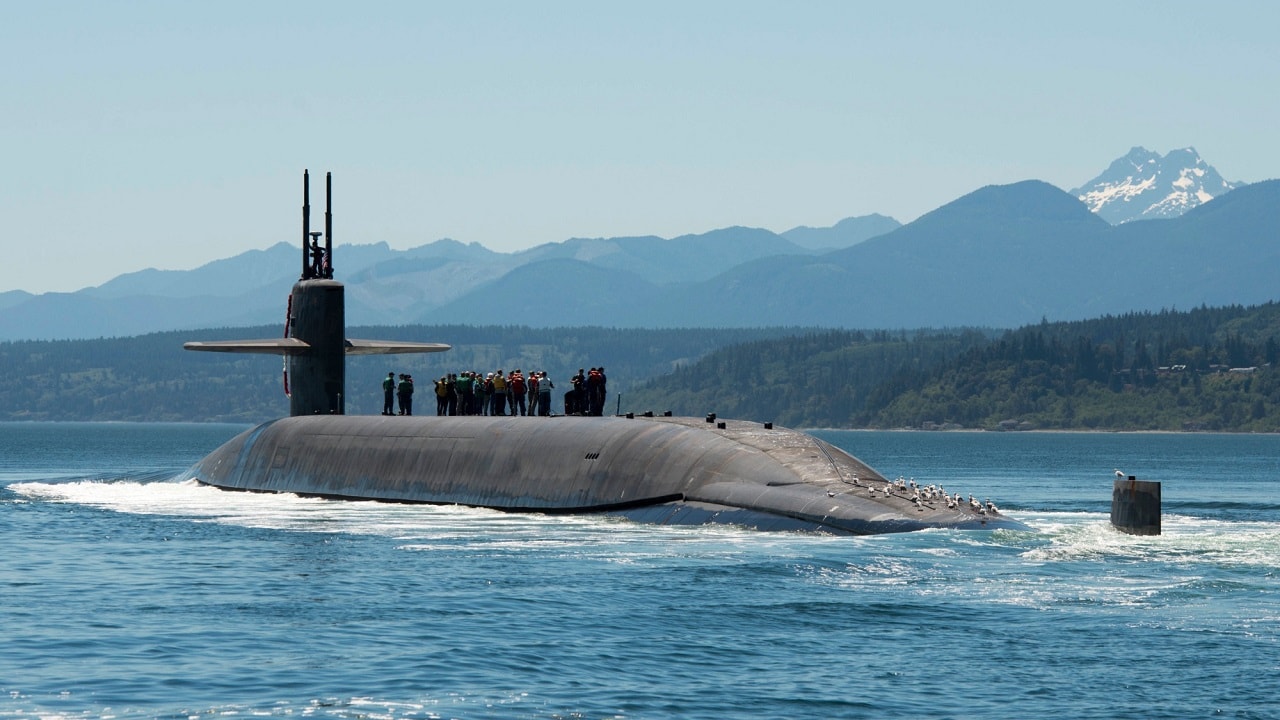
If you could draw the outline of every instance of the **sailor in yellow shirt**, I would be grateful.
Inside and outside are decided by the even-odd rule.
[[[507,384],[505,376],[502,370],[498,369],[495,373],[493,379],[494,393],[493,391],[491,415],[496,416],[502,416],[506,414]]]

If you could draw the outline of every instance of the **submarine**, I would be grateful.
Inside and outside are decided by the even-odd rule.
[[[193,465],[186,476],[202,484],[230,490],[287,493],[331,499],[472,506],[510,512],[611,515],[659,525],[726,524],[762,530],[805,531],[841,535],[863,535],[943,528],[971,530],[1030,529],[1001,513],[993,504],[884,476],[849,453],[807,433],[753,421],[631,413],[620,416],[366,416],[344,414],[345,356],[350,355],[444,352],[448,344],[346,339],[343,284],[333,279],[332,174],[327,172],[324,246],[310,229],[309,171],[303,173],[302,272],[289,297],[285,332],[281,338],[184,343],[188,351],[282,354],[291,414],[244,431]]]

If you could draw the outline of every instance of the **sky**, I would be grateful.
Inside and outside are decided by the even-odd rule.
[[[800,225],[827,227],[846,217],[882,213],[904,223],[985,185],[1040,179],[1066,190],[1082,185],[1136,145],[1161,153],[1191,145],[1230,182],[1280,177],[1280,34],[1280,2],[1116,2],[722,1],[568,2],[89,2],[0,0],[0,254],[0,291],[70,292],[143,268],[180,270],[301,237],[301,172],[311,170],[313,229],[323,229],[323,173],[333,172],[335,244],[384,242],[401,250],[448,237],[506,252],[576,237],[647,235],[670,237],[741,224],[781,232]]]

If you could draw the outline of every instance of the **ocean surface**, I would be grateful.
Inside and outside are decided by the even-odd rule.
[[[334,501],[220,491],[184,481],[182,470],[243,428],[229,424],[0,424],[0,718],[875,718],[1279,718],[1280,692],[1280,435],[817,432],[892,477],[902,475],[992,500],[1036,532],[940,531],[859,538],[755,532],[726,527],[666,528],[613,519],[504,514],[483,510]],[[1163,482],[1164,535],[1133,538],[1110,529],[1108,517],[1113,470]]]

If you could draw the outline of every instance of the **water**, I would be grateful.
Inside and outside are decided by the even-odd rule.
[[[904,475],[993,500],[1037,533],[940,531],[861,538],[759,533],[721,527],[663,528],[601,518],[510,515],[481,510],[354,503],[225,492],[184,482],[174,476],[241,428],[200,425],[0,424],[0,717],[663,718],[1280,717],[1280,436],[821,432],[889,476]],[[1106,520],[1115,468],[1164,483],[1164,536],[1133,537],[1114,532]]]

